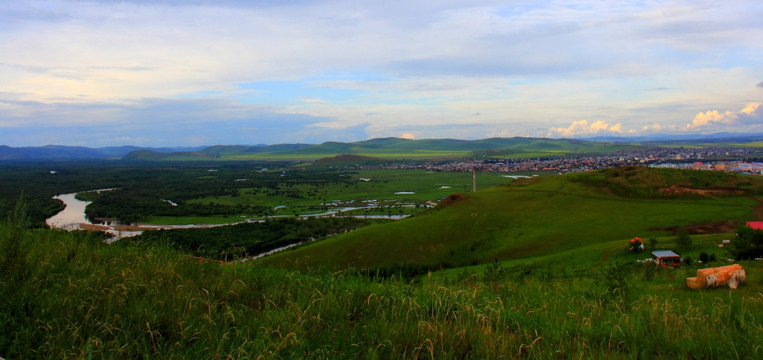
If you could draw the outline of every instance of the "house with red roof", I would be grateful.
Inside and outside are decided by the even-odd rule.
[[[763,221],[749,221],[745,224],[749,227],[755,230],[763,230]]]

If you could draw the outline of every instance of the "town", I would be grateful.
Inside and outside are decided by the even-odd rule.
[[[368,164],[358,164],[349,166],[361,170],[380,169],[425,169],[431,171],[460,172],[476,171],[489,172],[533,172],[542,171],[555,172],[560,174],[595,170],[620,166],[636,165],[653,167],[725,171],[746,174],[759,175],[763,174],[763,155],[758,149],[750,148],[652,148],[644,150],[637,150],[603,154],[574,154],[556,157],[513,158],[499,159],[493,158],[469,160],[414,161],[408,162],[398,161]]]

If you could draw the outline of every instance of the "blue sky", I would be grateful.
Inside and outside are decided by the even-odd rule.
[[[351,141],[380,137],[476,139],[497,136],[574,137],[733,132],[763,132],[763,1],[459,1],[443,0],[364,2],[338,0],[245,1],[221,0],[32,1],[0,1],[0,145],[23,146],[54,144],[94,146],[130,145],[155,146]]]

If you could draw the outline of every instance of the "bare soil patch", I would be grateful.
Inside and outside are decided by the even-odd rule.
[[[455,193],[448,196],[443,199],[438,203],[438,207],[446,207],[458,202],[465,200],[466,198],[465,196],[459,193]]]
[[[83,230],[94,231],[105,231],[109,230],[122,231],[136,231],[153,230],[158,228],[155,226],[147,226],[125,225],[111,225],[111,226],[92,224],[87,224],[83,223],[79,224],[79,228]]]
[[[763,220],[763,200],[759,198],[754,198],[752,197],[750,198],[758,202],[758,205],[753,209],[753,213],[756,217],[759,220]]]
[[[90,231],[104,231],[109,230],[111,229],[107,226],[82,223],[78,225],[80,229]]]
[[[675,185],[670,187],[662,188],[658,189],[659,192],[663,194],[675,196],[678,195],[695,194],[711,198],[717,198],[717,196],[734,195],[743,195],[744,191],[740,189],[736,188],[714,189],[699,189],[691,188]]]
[[[715,222],[692,224],[684,226],[674,226],[655,229],[660,230],[670,231],[672,235],[676,235],[679,230],[684,229],[690,234],[705,234],[728,233],[732,233],[736,231],[739,225],[738,223],[731,221],[722,221],[718,222]]]

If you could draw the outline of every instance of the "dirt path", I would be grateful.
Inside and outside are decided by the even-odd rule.
[[[599,267],[603,266],[607,261],[610,256],[617,248],[613,248],[609,250],[604,254],[604,258],[598,266]]]
[[[759,203],[758,204],[753,210],[753,213],[757,220],[763,220],[763,199],[753,197],[749,197]]]

